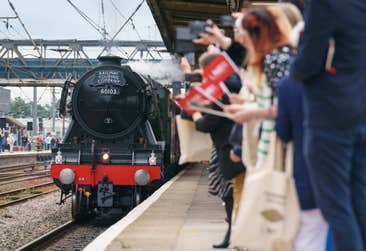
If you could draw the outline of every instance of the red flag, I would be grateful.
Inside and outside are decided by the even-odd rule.
[[[191,115],[196,111],[191,108],[190,107],[190,103],[194,103],[199,105],[207,103],[207,101],[208,99],[203,96],[200,92],[198,92],[196,88],[192,87],[186,94],[183,99],[178,100],[178,103],[182,109],[190,115]]]
[[[210,97],[212,97],[216,99],[220,99],[224,94],[224,92],[220,84],[213,83],[211,82],[206,81],[202,83],[201,88],[204,92],[203,96],[204,96],[210,100]]]
[[[203,76],[205,79],[207,81],[217,85],[225,80],[234,73],[239,71],[238,70],[235,64],[225,52],[217,56],[210,64],[206,66],[203,72]]]
[[[184,98],[179,101],[180,106],[189,114],[193,114],[195,111],[189,107],[189,103],[193,103],[197,105],[204,105],[213,102],[219,105],[221,103],[218,101],[224,94],[226,88],[222,87],[223,83],[221,83],[234,73],[239,71],[238,70],[235,64],[225,52],[224,52],[219,55],[204,69],[203,73],[204,81],[199,88],[191,88],[187,93]]]

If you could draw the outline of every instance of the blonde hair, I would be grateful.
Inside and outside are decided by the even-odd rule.
[[[300,11],[294,4],[290,3],[279,3],[278,6],[286,16],[292,28],[293,28],[299,23],[303,21],[303,17]]]
[[[219,54],[218,52],[205,51],[199,58],[198,60],[199,64],[199,66],[202,70],[204,68],[214,60]]]
[[[281,7],[277,6],[269,6],[268,9],[273,16],[275,17],[275,21],[280,31],[285,38],[286,36],[286,38],[289,43],[289,35],[293,27],[292,27],[288,17],[287,16]]]

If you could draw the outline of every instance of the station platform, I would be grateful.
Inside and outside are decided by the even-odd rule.
[[[12,152],[4,152],[0,153],[0,158],[14,157],[18,156],[23,157],[28,156],[45,155],[50,155],[51,153],[51,151],[16,151]]]
[[[205,165],[194,165],[189,167],[163,186],[150,197],[132,211],[126,216],[98,237],[83,250],[87,251],[98,250],[104,250],[115,251],[119,250],[140,251],[209,251],[214,250],[211,245],[219,242],[223,239],[227,226],[224,220],[225,214],[224,207],[222,206],[218,197],[213,197],[208,195],[208,173]]]
[[[22,165],[35,163],[38,161],[46,161],[50,160],[51,156],[51,151],[34,151],[28,152],[30,151],[26,151],[22,152],[4,152],[0,153],[0,168],[13,166],[16,165]]]

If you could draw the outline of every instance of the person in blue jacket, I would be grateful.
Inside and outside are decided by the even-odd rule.
[[[279,82],[277,91],[278,101],[278,111],[276,119],[275,128],[277,134],[280,139],[286,143],[292,141],[294,146],[294,174],[295,182],[301,208],[301,222],[299,231],[294,243],[294,251],[322,251],[326,250],[326,243],[328,226],[316,204],[310,179],[307,166],[303,154],[303,104],[302,102],[303,92],[301,83],[295,81],[288,77],[286,77]]]
[[[336,250],[341,251],[349,250],[356,251],[366,251],[366,245],[366,79],[366,0],[314,0],[307,3],[305,14],[305,29],[298,49],[298,53],[293,62],[291,69],[291,76],[303,83],[304,91],[305,130],[304,139],[304,152],[312,181],[316,202],[330,226]],[[331,53],[330,41],[334,42],[335,54]]]

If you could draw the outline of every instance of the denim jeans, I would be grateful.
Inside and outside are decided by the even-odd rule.
[[[304,143],[304,153],[308,166],[310,175],[314,190],[316,201],[330,227],[335,246],[336,251],[366,251],[366,122],[353,128],[340,130],[341,129],[305,128]]]

